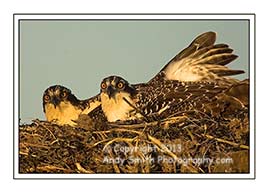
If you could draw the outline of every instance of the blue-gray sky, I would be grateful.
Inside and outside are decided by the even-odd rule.
[[[63,85],[71,89],[76,96],[81,99],[86,99],[99,93],[99,85],[102,79],[110,75],[118,75],[123,77],[131,83],[146,82],[152,77],[172,58],[192,41],[195,37],[204,32],[209,31],[215,31],[217,34],[217,43],[227,43],[239,57],[229,65],[230,68],[237,69],[243,69],[247,73],[237,76],[238,80],[248,78],[248,67],[249,63],[248,56],[249,49],[248,44],[248,21],[229,20],[191,21],[187,20],[165,21],[82,21],[75,20],[71,21],[58,21],[54,20],[46,21],[29,21],[25,20],[20,22],[20,114],[21,122],[28,122],[35,118],[45,119],[42,109],[42,96],[43,92],[47,87],[57,84]]]

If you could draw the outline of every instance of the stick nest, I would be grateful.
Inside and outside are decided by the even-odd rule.
[[[142,122],[130,123],[108,123],[104,121],[91,119],[86,115],[81,115],[78,121],[76,127],[66,126],[59,126],[49,122],[37,120],[33,120],[32,124],[19,125],[19,172],[22,173],[249,173],[249,127],[248,112],[243,112],[238,114],[234,114],[232,118],[213,118],[201,113],[194,112],[191,114],[185,114],[149,123]]]

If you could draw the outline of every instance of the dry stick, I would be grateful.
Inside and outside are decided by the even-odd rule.
[[[28,143],[24,142],[23,144],[26,146],[36,147],[41,148],[50,149],[50,147],[48,146],[37,144],[32,143]]]
[[[26,135],[24,136],[31,137],[43,137],[38,134],[30,133],[24,132],[20,132],[21,137],[22,136]]]
[[[112,129],[105,131],[97,131],[93,132],[93,134],[97,134],[108,133],[116,131],[128,132],[132,132],[141,135],[139,134],[143,134],[141,132],[132,130],[125,129],[115,128],[117,129]],[[93,147],[98,146],[96,145],[109,141],[115,142],[113,140],[115,139],[104,139],[100,141],[95,143],[90,147]],[[106,146],[108,143],[105,145]],[[125,139],[124,137],[123,139]]]
[[[80,163],[75,163],[76,166],[79,172],[80,171],[82,173],[92,174],[95,173],[94,171],[90,170],[86,170],[86,169],[82,167]]]
[[[156,145],[162,150],[176,160],[179,158],[173,153],[163,144],[162,143],[161,141],[153,137],[148,134],[148,139],[152,141],[152,143],[154,143]]]
[[[208,138],[209,139],[215,139],[216,141],[229,144],[233,146],[240,147],[240,148],[249,150],[249,146],[238,144],[237,143],[226,140],[219,138],[214,137],[210,135],[200,134],[203,136]]]
[[[194,141],[195,140],[193,135],[189,129],[187,127],[186,130],[192,141]]]
[[[67,169],[51,165],[47,165],[45,166],[37,166],[36,170],[37,169],[43,171],[49,171],[47,172],[58,170],[64,171],[68,173],[74,172],[71,170]]]
[[[111,123],[108,125],[114,126],[112,127],[117,127],[121,128],[119,127],[128,128],[142,128],[146,126],[155,126],[159,124],[159,121],[152,121],[154,122],[147,123],[131,124],[132,125],[124,124]],[[172,124],[184,121],[187,117],[185,116],[180,116],[176,117],[173,117],[165,119],[161,121],[160,120],[160,125],[163,125],[167,123]]]
[[[94,134],[105,133],[109,133],[118,131],[123,132],[130,132],[135,133],[140,135],[141,133],[142,135],[142,132],[133,130],[126,129],[120,128],[115,128],[113,129],[112,129],[104,131],[96,131],[92,133]]]
[[[107,141],[110,141],[112,139],[106,139],[102,140],[98,142],[94,143],[95,144],[89,147],[94,147],[98,145],[99,144],[103,143]]]
[[[54,142],[53,140],[53,143],[58,140],[55,135],[51,132],[51,130],[47,128],[47,127],[40,124],[38,125],[41,126],[43,128],[44,128],[49,131],[49,132],[55,140]]]
[[[96,132],[97,136],[101,138],[102,140],[106,140],[104,139],[107,138],[107,134],[106,136],[104,132]]]
[[[158,124],[158,122],[152,122],[150,123],[144,123],[130,124],[132,125],[126,124],[121,124],[113,123],[109,123],[109,125],[113,127],[116,127],[121,128],[119,127],[128,128],[142,128],[146,126],[154,126]]]

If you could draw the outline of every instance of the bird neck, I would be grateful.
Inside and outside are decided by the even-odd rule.
[[[80,104],[80,100],[76,98],[73,94],[70,94],[68,97],[68,99],[72,105],[77,106]]]

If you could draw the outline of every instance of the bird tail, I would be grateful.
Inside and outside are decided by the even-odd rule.
[[[249,105],[249,79],[245,79],[245,80],[239,82],[233,85],[228,89],[224,93],[235,98],[239,100],[244,106],[248,107]]]
[[[200,109],[202,111],[209,114],[214,117],[223,117],[228,119],[229,118],[237,117],[240,115],[244,115],[248,113],[249,105],[249,80],[247,79],[245,80],[240,82],[233,85],[228,88],[223,92],[217,95],[210,101],[204,104],[204,107]]]

